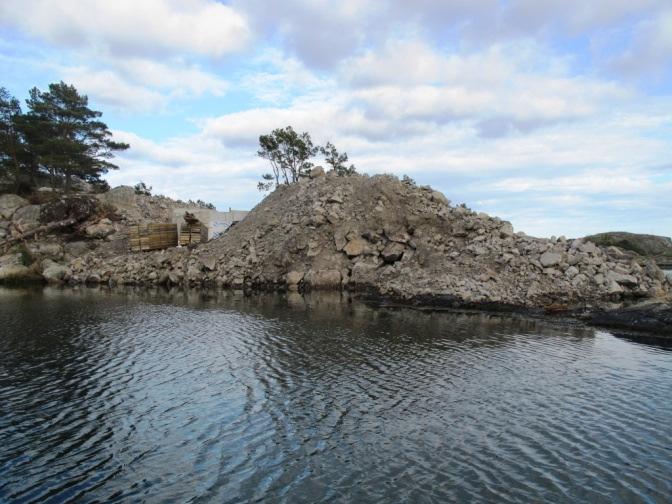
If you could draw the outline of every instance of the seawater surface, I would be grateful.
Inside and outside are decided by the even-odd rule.
[[[607,332],[506,315],[474,313],[425,313],[404,309],[377,309],[336,296],[240,296],[231,294],[114,292],[48,289],[41,290],[0,290],[0,502],[497,502],[670,502],[672,490],[672,351],[617,338]]]

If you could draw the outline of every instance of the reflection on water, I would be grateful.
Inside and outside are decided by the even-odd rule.
[[[665,502],[672,492],[672,471],[672,352],[613,338],[608,333],[497,314],[459,313],[420,313],[409,310],[374,309],[335,295],[245,297],[241,295],[129,290],[125,292],[47,289],[38,291],[0,289],[0,502],[114,501],[183,502],[435,502],[476,500],[492,502]]]

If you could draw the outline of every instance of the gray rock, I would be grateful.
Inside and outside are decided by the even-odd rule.
[[[574,266],[571,266],[565,270],[565,276],[570,280],[577,276],[579,273],[579,269]]]
[[[584,241],[579,244],[578,248],[580,252],[586,253],[595,254],[598,250],[597,246],[592,242],[590,241]]]
[[[291,271],[289,272],[288,272],[285,278],[288,286],[296,286],[303,280],[304,276],[304,272],[296,271]]]
[[[217,259],[214,255],[212,256],[208,256],[202,257],[201,256],[200,261],[202,265],[206,270],[213,271],[216,269]]]
[[[342,195],[338,193],[334,193],[327,198],[327,202],[329,203],[333,203],[342,204],[343,202],[343,197]]]
[[[450,200],[448,200],[444,194],[439,191],[435,190],[431,192],[431,200],[442,204],[448,206],[450,205]]]
[[[365,254],[370,253],[369,245],[367,241],[361,238],[356,238],[351,240],[343,247],[343,251],[350,257],[354,257]]]
[[[101,239],[113,234],[116,230],[113,224],[112,225],[109,221],[105,222],[101,221],[99,223],[88,226],[85,230],[88,237],[94,238]]]
[[[316,166],[310,171],[309,176],[312,180],[313,179],[324,176],[325,174],[324,168],[320,166]]]
[[[97,195],[98,199],[109,204],[122,207],[135,207],[138,198],[133,187],[127,186],[118,186],[105,193]]]
[[[638,285],[639,281],[635,276],[625,274],[614,271],[607,271],[606,277],[608,281],[617,282],[619,285],[630,286],[630,287]]]
[[[337,270],[310,270],[305,276],[306,283],[313,289],[329,289],[340,288],[342,277],[341,272]]]
[[[393,263],[400,260],[404,253],[405,249],[404,245],[395,242],[391,242],[385,247],[381,253],[381,256],[386,263]]]
[[[539,260],[542,266],[545,268],[557,265],[562,261],[562,255],[558,253],[549,251],[541,255]]]
[[[62,257],[63,253],[63,249],[60,244],[51,242],[34,242],[27,245],[29,252],[34,256],[41,256],[53,258],[58,258]]]
[[[341,251],[346,245],[348,241],[346,237],[344,232],[340,230],[337,230],[334,234],[334,239],[335,247],[337,251]]]
[[[571,282],[573,287],[577,288],[587,283],[588,279],[589,278],[585,275],[581,273],[580,273],[573,278],[572,278]]]
[[[11,219],[15,211],[20,207],[25,206],[29,204],[29,202],[23,198],[17,195],[13,194],[7,194],[0,196],[0,219]]]
[[[69,242],[64,245],[64,249],[65,253],[75,257],[81,256],[87,253],[91,250],[89,243],[82,241],[77,241],[75,242]]]
[[[13,222],[21,227],[25,230],[29,230],[38,226],[40,222],[40,213],[41,205],[28,205],[20,208],[15,211],[12,218]]]
[[[514,229],[511,223],[505,221],[500,228],[499,233],[500,231],[500,238],[505,238],[512,237],[514,234]]]
[[[613,280],[609,280],[607,283],[606,288],[606,292],[609,294],[615,294],[622,293],[623,289],[620,284]]]
[[[70,269],[64,265],[52,263],[43,269],[42,275],[45,280],[50,283],[61,283],[65,278],[71,274]]]
[[[0,281],[18,280],[31,276],[31,270],[22,263],[22,255],[17,253],[18,254],[10,254],[0,257]]]

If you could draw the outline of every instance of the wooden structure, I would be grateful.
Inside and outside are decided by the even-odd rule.
[[[208,240],[203,238],[204,231],[207,232],[204,226],[199,222],[198,223],[186,224],[182,224],[180,228],[179,238],[181,246],[186,246],[203,242]]]
[[[179,224],[179,233],[177,223],[146,224],[129,226],[128,231],[129,249],[134,252],[157,250],[178,246],[178,240],[180,246],[189,246],[207,241],[207,228],[200,221]]]
[[[131,251],[137,252],[163,249],[177,245],[177,225],[165,223],[163,224],[147,224],[130,226],[128,230],[129,236],[129,247]]]

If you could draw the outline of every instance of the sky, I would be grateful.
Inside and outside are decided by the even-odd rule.
[[[156,192],[183,199],[202,199],[222,208],[250,209],[264,197],[255,187],[268,166],[256,154],[259,135],[287,125],[310,133],[315,143],[333,142],[364,173],[405,175],[441,191],[453,202],[512,221],[514,228],[536,236],[578,236],[612,230],[672,235],[672,3],[668,0],[395,0],[234,0],[227,2],[209,0],[1,0],[0,5],[0,84],[23,101],[30,88],[64,80],[86,95],[119,140],[128,142],[132,148],[115,158],[120,169],[105,176],[111,185],[146,183]]]

